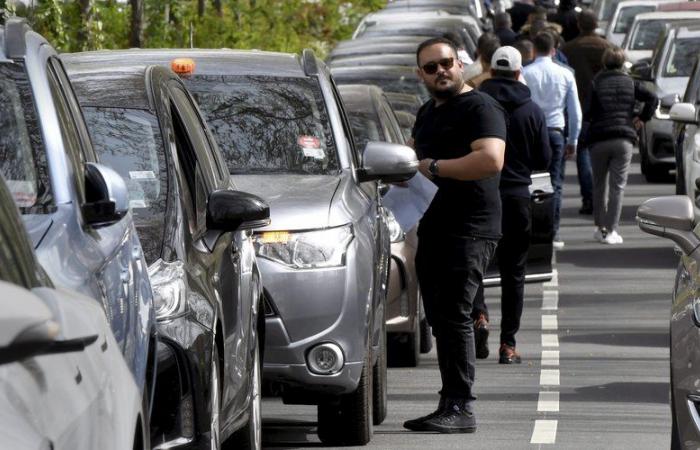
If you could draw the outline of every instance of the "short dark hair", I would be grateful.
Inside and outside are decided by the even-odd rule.
[[[510,14],[504,12],[500,12],[502,13],[497,13],[494,17],[494,28],[497,30],[510,28],[512,24],[512,20]]]
[[[530,58],[534,50],[533,42],[528,39],[521,39],[515,42],[514,46],[521,54],[523,64],[532,60]]]
[[[544,31],[537,34],[534,39],[533,43],[535,50],[538,55],[549,55],[554,47],[554,39],[549,32]]]
[[[589,9],[585,9],[578,14],[577,20],[577,24],[581,32],[588,34],[594,32],[598,26],[596,13]]]
[[[453,51],[456,59],[458,56],[458,49],[454,42],[448,39],[441,37],[437,37],[428,39],[419,44],[416,53],[416,59],[417,65],[421,66],[420,65],[419,57],[421,52],[426,48],[434,45],[443,44],[449,46]]]
[[[501,46],[499,37],[494,34],[490,32],[486,32],[481,35],[478,40],[477,44],[479,57],[488,64],[490,64],[494,53]]]
[[[457,33],[450,31],[443,33],[441,37],[446,39],[452,42],[457,49],[462,48],[463,46],[464,45],[460,42],[460,38]]]
[[[622,68],[624,64],[625,60],[625,55],[623,50],[619,47],[615,47],[610,48],[606,49],[602,57],[602,63],[605,68],[609,70],[618,70]]]

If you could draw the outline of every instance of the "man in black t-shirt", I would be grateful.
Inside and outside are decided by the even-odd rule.
[[[499,174],[504,162],[506,128],[503,110],[497,102],[487,95],[471,89],[462,79],[462,66],[453,43],[440,37],[423,42],[417,49],[418,73],[433,97],[419,110],[414,128],[412,142],[420,160],[419,171],[434,181],[439,189],[418,228],[419,241],[416,259],[416,268],[427,319],[435,335],[442,382],[438,409],[429,415],[405,422],[404,427],[417,431],[435,431],[444,433],[475,432],[472,385],[475,377],[475,354],[473,322],[470,316],[474,297],[501,233],[501,202],[499,194]]]

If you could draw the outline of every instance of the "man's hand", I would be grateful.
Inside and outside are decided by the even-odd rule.
[[[636,131],[642,130],[641,129],[643,125],[643,122],[639,117],[635,117],[633,120],[633,125]]]
[[[429,170],[429,167],[433,160],[434,159],[427,158],[425,159],[420,160],[418,168],[419,172],[422,174],[427,178],[432,180],[434,178],[433,177]]]
[[[566,160],[569,160],[575,158],[576,154],[576,146],[571,144],[567,144],[565,147],[565,152],[564,156]]]

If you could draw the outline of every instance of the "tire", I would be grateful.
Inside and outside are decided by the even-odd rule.
[[[380,340],[379,353],[377,360],[373,368],[372,392],[373,396],[372,407],[373,405],[373,425],[380,425],[386,419],[387,413],[388,394],[387,389],[388,382],[387,375],[387,341],[385,317],[381,317],[382,323]]]
[[[671,176],[668,170],[663,166],[659,167],[646,163],[646,169],[644,175],[647,182],[653,183],[666,182],[670,180]]]
[[[370,441],[373,434],[372,403],[373,397],[370,353],[368,350],[358,387],[353,393],[342,395],[336,403],[323,403],[318,405],[318,435],[322,443],[326,445],[365,445]]]
[[[432,350],[433,344],[431,328],[428,323],[426,318],[422,318],[420,322],[420,353],[428,353]]]
[[[211,358],[210,393],[210,402],[209,404],[211,412],[210,421],[209,440],[211,450],[219,450],[221,447],[220,424],[220,413],[221,389],[219,375],[220,377],[220,368],[218,348],[215,341],[213,344]]]
[[[388,336],[387,340],[388,342],[388,364],[392,367],[417,367],[420,359],[420,321],[417,316],[414,321],[414,331],[407,333],[398,333]]]
[[[238,449],[253,450],[258,450],[262,449],[262,427],[261,404],[261,360],[260,356],[261,352],[260,346],[260,342],[256,340],[253,362],[251,394],[251,398],[249,402],[248,411],[249,420],[243,427],[235,432],[230,439],[231,445],[226,447]]]
[[[681,450],[682,448],[676,415],[675,405],[675,401],[673,393],[673,386],[671,386],[671,412],[672,420],[671,439],[670,450]]]

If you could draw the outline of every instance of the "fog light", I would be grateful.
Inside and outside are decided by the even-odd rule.
[[[340,347],[335,344],[329,343],[324,343],[314,347],[307,353],[307,363],[310,370],[314,373],[324,375],[328,375],[336,373],[344,366],[344,358]]]

